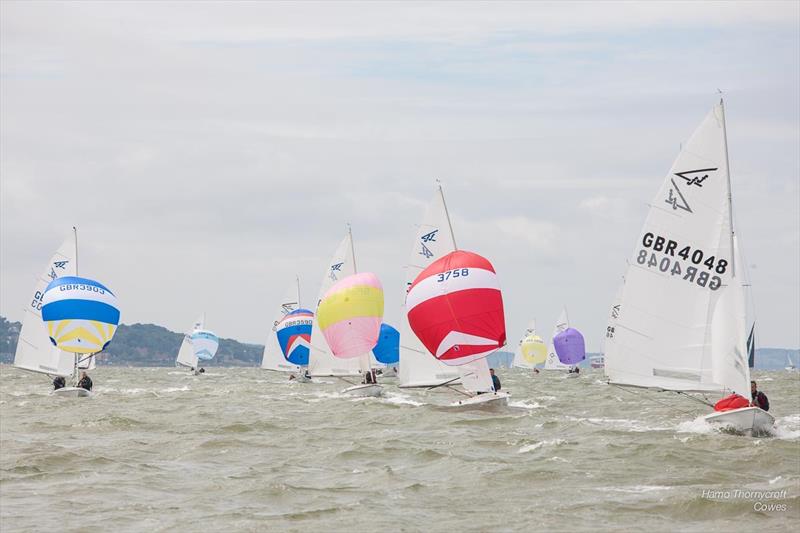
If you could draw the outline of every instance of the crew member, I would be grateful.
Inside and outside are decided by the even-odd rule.
[[[769,401],[766,395],[762,392],[757,390],[757,385],[756,381],[751,381],[751,385],[752,405],[760,408],[765,411],[769,411]]]
[[[58,377],[54,378],[53,383],[54,390],[57,390],[66,386],[66,382],[64,377],[62,376],[56,376]]]
[[[494,391],[496,392],[500,391],[501,387],[501,384],[499,379],[495,374],[494,368],[490,368],[490,373],[492,380]]]
[[[82,372],[80,381],[78,383],[78,387],[86,390],[90,392],[93,386],[93,383],[91,379],[84,370],[84,372]]]

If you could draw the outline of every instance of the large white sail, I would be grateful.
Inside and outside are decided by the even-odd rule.
[[[288,287],[284,296],[281,300],[275,318],[270,327],[262,358],[261,368],[274,371],[293,372],[298,371],[299,367],[288,362],[284,356],[279,344],[277,335],[276,328],[285,315],[300,308],[299,282],[295,281]]]
[[[358,358],[343,359],[337,358],[331,353],[317,320],[316,310],[325,293],[339,280],[345,277],[356,273],[356,269],[351,232],[349,232],[342,241],[333,256],[322,280],[319,294],[315,307],[314,319],[312,323],[311,344],[309,354],[309,372],[311,376],[352,376],[359,375],[360,362]]]
[[[494,390],[493,383],[489,370],[488,361],[486,357],[455,367],[461,376],[461,383],[465,390],[474,393],[479,393],[490,392]]]
[[[439,258],[455,250],[456,244],[448,216],[441,187],[439,187],[418,229],[405,274],[406,285],[403,290],[407,291],[418,274]],[[426,387],[440,384],[447,381],[456,380],[459,376],[457,369],[444,364],[429,354],[424,346],[411,329],[407,318],[404,295],[403,299],[404,305],[400,323],[399,387]]]
[[[568,314],[567,313],[566,307],[564,307],[555,325],[551,339],[548,345],[548,353],[544,368],[546,370],[560,370],[567,371],[571,366],[563,364],[558,357],[556,352],[553,340],[556,336],[569,328]]]
[[[643,228],[625,274],[618,317],[613,325],[613,334],[606,339],[605,371],[611,383],[685,391],[710,391],[729,390],[749,397],[749,370],[738,360],[744,353],[741,334],[733,331],[740,327],[741,286],[733,254],[733,232],[723,106],[721,102],[712,109],[682,149],[652,202]]]
[[[52,344],[41,316],[42,299],[45,288],[54,279],[64,276],[77,276],[77,246],[75,233],[65,240],[50,260],[43,273],[39,276],[26,305],[14,360],[15,367],[30,371],[66,377],[72,375],[76,357],[71,353],[59,350]]]
[[[194,331],[204,329],[204,315],[202,315],[195,320],[192,326],[185,335],[181,345],[179,351],[176,361],[176,366],[182,366],[196,369],[198,366],[198,359],[195,353],[192,343],[191,336]]]

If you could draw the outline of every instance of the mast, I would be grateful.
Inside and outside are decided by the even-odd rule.
[[[348,223],[347,225],[351,251],[352,256],[354,273],[358,272],[356,264],[356,261],[354,249],[354,245],[352,235],[351,225]]]
[[[437,178],[438,190],[440,194],[444,208],[450,231],[452,237],[455,250],[459,250],[458,249],[449,213],[443,193],[443,188],[442,190],[441,184]]]
[[[79,382],[78,375],[78,370],[80,354],[76,353],[75,352],[73,360],[73,386],[77,387]],[[78,241],[77,230],[76,226],[73,226],[74,241],[75,249],[75,275],[79,277],[78,264]]]
[[[736,278],[736,269],[734,247],[734,231],[733,218],[732,193],[729,158],[724,103],[722,97],[720,100],[720,107],[722,123],[724,150],[726,165],[727,193],[727,197],[729,209],[730,239],[731,261],[731,269],[732,277]]]
[[[297,300],[297,308],[299,309],[302,307],[300,303],[300,286],[299,275],[296,274],[297,297],[296,302]]]

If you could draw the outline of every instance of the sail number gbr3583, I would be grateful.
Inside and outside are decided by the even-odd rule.
[[[636,254],[636,264],[649,268],[656,269],[663,273],[678,276],[690,283],[695,283],[701,287],[707,287],[712,290],[717,290],[722,284],[721,276],[725,274],[729,266],[728,260],[723,258],[717,259],[714,255],[709,256],[700,249],[689,246],[680,247],[676,241],[648,232],[642,238],[642,247]]]

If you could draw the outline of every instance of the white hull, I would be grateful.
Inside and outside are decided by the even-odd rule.
[[[57,389],[53,391],[54,395],[62,397],[86,397],[91,396],[91,392],[83,388],[75,387],[62,387],[64,388]]]
[[[312,383],[312,382],[311,378],[306,376],[302,374],[293,376],[296,379],[290,380],[298,383]]]
[[[462,400],[459,400],[450,404],[451,407],[463,407],[489,405],[507,405],[507,402],[510,395],[506,392],[494,392],[490,393],[487,393],[476,395],[470,398]]]
[[[566,378],[577,378],[581,375],[578,373],[574,373],[568,373],[566,374]]]
[[[745,434],[760,434],[769,433],[774,425],[774,417],[767,412],[757,407],[744,407],[743,408],[714,413],[703,417],[710,424],[714,424],[726,427]]]
[[[383,386],[376,384],[360,384],[348,388],[342,391],[342,394],[344,394],[356,397],[378,397],[383,395]]]

